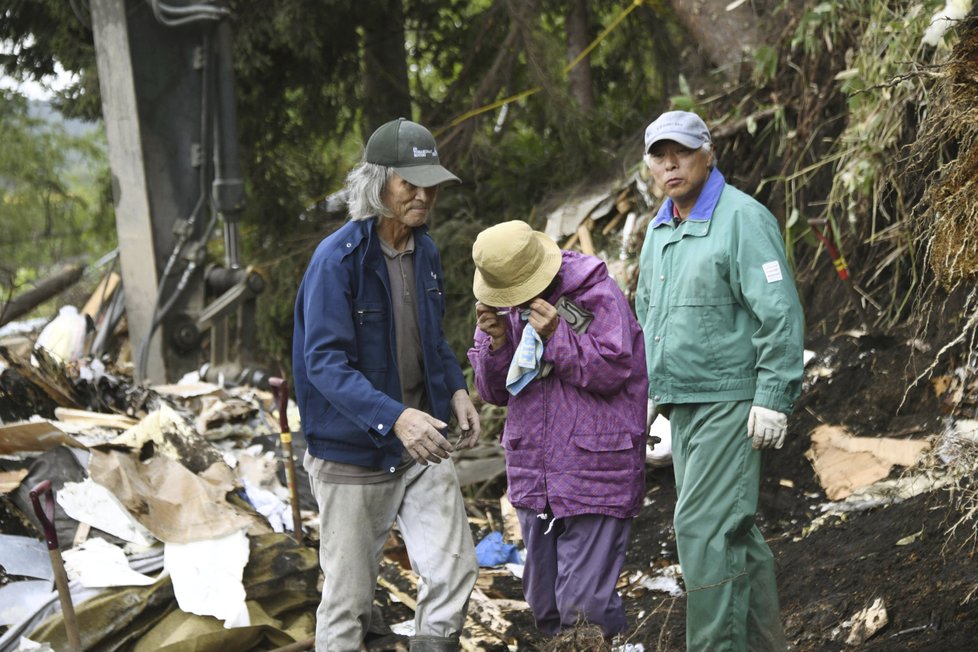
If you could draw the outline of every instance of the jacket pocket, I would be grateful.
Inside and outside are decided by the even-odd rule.
[[[633,448],[632,435],[628,433],[594,434],[589,433],[585,434],[574,434],[574,442],[576,446],[585,450],[596,453],[629,450]]]
[[[421,285],[423,295],[421,298],[427,310],[427,314],[434,325],[440,325],[445,309],[444,294],[442,286],[437,280],[427,279]]]
[[[519,434],[511,434],[508,430],[504,428],[500,443],[503,449],[507,451],[515,451],[520,449],[522,441],[522,436]]]
[[[618,472],[633,468],[635,464],[635,444],[632,433],[611,433],[595,434],[574,433],[573,438],[573,443],[577,450],[581,468],[593,471],[603,471]]]
[[[587,505],[626,509],[634,503],[643,486],[644,452],[636,449],[636,437],[627,433],[611,433],[600,435],[573,435],[573,443],[577,452],[573,467],[562,470],[560,474],[574,489],[574,500]]]
[[[365,302],[355,302],[353,318],[356,335],[356,341],[357,359],[353,365],[361,371],[378,370],[385,370],[387,366],[388,328],[388,309],[384,302]]]

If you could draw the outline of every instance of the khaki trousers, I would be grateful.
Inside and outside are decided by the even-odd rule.
[[[318,652],[357,652],[370,625],[373,598],[384,546],[392,525],[396,521],[413,568],[419,577],[415,623],[417,635],[457,640],[462,631],[468,599],[478,574],[473,544],[454,466],[450,459],[437,464],[414,465],[399,476],[382,483],[361,485],[325,483],[311,476],[312,489],[320,508],[320,561],[325,577],[321,603],[317,609],[316,648]]]

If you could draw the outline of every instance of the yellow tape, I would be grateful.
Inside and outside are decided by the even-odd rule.
[[[437,137],[447,129],[455,126],[473,117],[519,100],[539,92],[542,88],[538,86],[514,95],[496,101],[492,103],[466,112],[452,120],[447,126],[438,130],[433,134]],[[566,74],[577,65],[614,29],[636,8],[643,4],[646,0],[634,0],[629,6],[619,13],[605,29],[579,54],[569,63],[564,67],[563,72]]]
[[[635,9],[639,6],[644,3],[644,0],[633,0],[633,3],[619,14],[602,33],[597,36],[579,55],[564,68],[564,72],[567,73],[589,54],[597,45],[603,39],[626,17]]]
[[[437,138],[448,129],[454,127],[471,118],[532,95],[540,91],[541,87],[537,86],[517,94],[512,95],[475,109],[470,110],[456,117],[447,125],[434,131],[433,135]],[[577,65],[614,29],[636,8],[644,4],[647,0],[633,0],[631,4],[619,13],[603,31],[573,60],[564,67],[563,72],[567,73]],[[321,201],[326,195],[317,198],[314,203]],[[656,0],[655,5],[659,4],[662,0]]]
[[[292,437],[290,432],[282,432],[280,435],[280,439],[283,444],[288,444],[292,442]]]

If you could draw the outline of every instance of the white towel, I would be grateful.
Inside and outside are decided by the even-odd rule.
[[[541,361],[544,345],[543,341],[533,327],[528,324],[524,329],[522,336],[510,365],[507,375],[506,384],[507,390],[514,396],[520,392],[523,388],[539,374],[541,367]]]

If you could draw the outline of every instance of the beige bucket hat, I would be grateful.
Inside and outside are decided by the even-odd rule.
[[[536,297],[551,283],[561,266],[562,254],[556,242],[544,233],[535,231],[524,221],[515,220],[498,224],[482,231],[477,237],[472,249],[472,255],[476,267],[473,285],[473,293],[480,302],[493,307],[510,307],[519,305]]]

